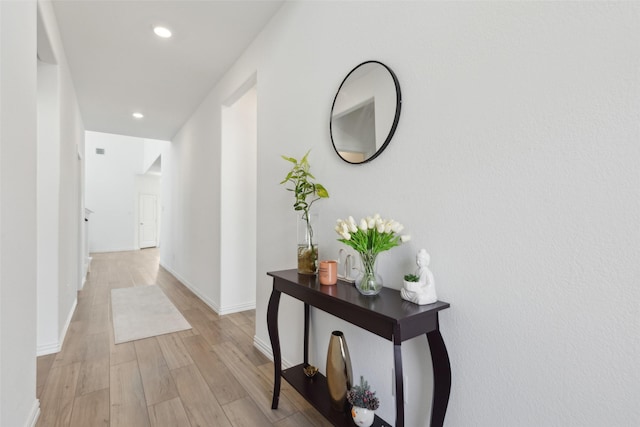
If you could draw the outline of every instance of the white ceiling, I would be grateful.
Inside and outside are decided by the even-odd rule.
[[[284,1],[212,0],[132,1],[54,0],[54,7],[86,130],[120,134],[148,138],[170,140],[215,84],[253,40],[279,8]],[[153,25],[163,25],[171,29],[173,37],[169,39],[158,38],[152,30]],[[133,111],[140,111],[146,116],[138,121],[132,117]]]

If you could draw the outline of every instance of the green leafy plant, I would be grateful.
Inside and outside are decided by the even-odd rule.
[[[347,392],[346,396],[348,401],[351,405],[375,411],[379,406],[379,399],[375,396],[375,392],[370,391],[370,387],[367,381],[366,382],[362,376],[360,378],[360,385],[355,385]]]
[[[419,282],[419,276],[418,276],[414,274],[408,274],[404,276],[404,280],[408,282]]]
[[[284,179],[279,183],[287,185],[286,189],[294,193],[294,210],[302,212],[302,218],[306,223],[306,229],[308,238],[306,248],[299,248],[298,259],[299,271],[315,272],[315,268],[317,260],[317,251],[314,247],[313,240],[313,231],[310,220],[310,211],[313,204],[317,201],[323,198],[328,198],[329,194],[325,187],[319,183],[315,182],[315,178],[310,172],[310,165],[308,161],[310,150],[299,160],[295,158],[282,155],[283,159],[293,164],[292,167]]]
[[[329,198],[328,192],[324,186],[318,183],[314,182],[315,178],[310,172],[310,165],[308,161],[309,150],[299,161],[295,158],[282,155],[283,159],[293,164],[292,168],[284,179],[280,184],[291,184],[286,190],[294,192],[295,201],[293,206],[295,211],[303,211],[304,216],[307,218],[310,210],[313,203],[322,198]]]

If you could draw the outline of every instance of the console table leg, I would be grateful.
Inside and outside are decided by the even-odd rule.
[[[304,363],[305,367],[309,365],[309,358],[308,354],[309,344],[309,315],[310,313],[309,306],[306,302],[304,305]]]
[[[434,386],[431,419],[431,427],[442,427],[443,425],[450,395],[451,381],[451,369],[447,350],[442,337],[438,329],[437,329],[426,334],[430,349],[433,371]]]
[[[282,369],[281,364],[281,353],[278,329],[278,311],[281,292],[274,289],[271,294],[268,305],[267,316],[267,323],[273,355],[274,371],[274,388],[271,408],[276,409],[278,408]]]
[[[404,427],[404,406],[403,371],[402,364],[401,343],[394,340],[394,362],[395,384],[396,410],[396,427]],[[396,334],[395,337],[400,336]]]

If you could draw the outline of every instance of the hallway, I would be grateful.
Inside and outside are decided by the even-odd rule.
[[[270,410],[273,375],[273,364],[253,346],[255,310],[220,317],[169,273],[159,266],[159,251],[154,248],[140,251],[94,254],[88,279],[83,290],[79,292],[77,306],[60,353],[38,357],[37,393],[41,406],[41,414],[37,426],[114,426],[133,427],[156,426],[194,427],[243,426],[329,426],[325,419],[284,382],[278,410]],[[110,303],[110,289],[158,284],[192,326],[190,330],[114,345]]]

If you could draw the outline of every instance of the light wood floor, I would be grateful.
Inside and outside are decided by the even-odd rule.
[[[270,410],[273,375],[273,364],[252,345],[256,319],[254,311],[218,316],[168,272],[158,266],[158,249],[94,255],[87,283],[78,296],[78,304],[69,327],[61,353],[38,357],[37,392],[41,406],[41,414],[37,426],[74,426],[83,427],[106,426],[140,427],[149,426],[203,427],[216,426],[276,426],[281,427],[330,425],[284,381],[278,410]],[[114,345],[110,300],[110,289],[157,283],[190,323],[194,329],[126,343]]]

